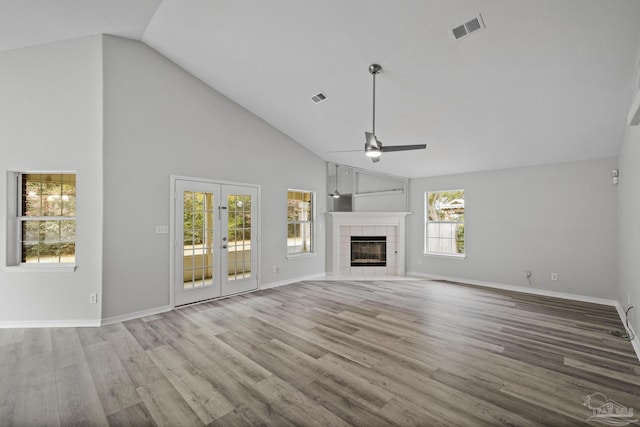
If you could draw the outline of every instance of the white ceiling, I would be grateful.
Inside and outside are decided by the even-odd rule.
[[[328,161],[404,176],[417,177],[617,156],[633,91],[637,88],[640,34],[640,0],[293,0],[0,0],[0,50],[4,50],[103,32],[141,40]],[[367,67],[375,61],[384,67],[377,79],[376,135],[387,145],[427,143],[427,150],[383,154],[381,162],[374,164],[360,152],[327,154],[334,150],[363,150],[365,130],[371,130],[371,77]],[[487,28],[459,41],[454,39],[449,30],[475,17],[481,13]],[[322,90],[330,99],[316,106],[308,98]]]

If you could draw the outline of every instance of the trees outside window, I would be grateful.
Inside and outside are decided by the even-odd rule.
[[[315,212],[314,200],[315,196],[313,192],[298,190],[288,190],[287,215],[288,230],[287,239],[287,254],[303,254],[313,252],[314,248],[314,229],[313,225]]]
[[[465,208],[464,197],[464,190],[454,190],[450,191],[428,192],[425,195],[425,200],[426,210],[425,215],[426,219],[425,232],[425,253],[432,254],[463,256],[465,252],[464,213]]]
[[[19,210],[18,220],[20,224],[19,230],[20,234],[20,262],[28,264],[55,263],[74,263],[76,246],[76,175],[69,173],[26,173],[20,175],[19,185],[21,189],[18,202]]]

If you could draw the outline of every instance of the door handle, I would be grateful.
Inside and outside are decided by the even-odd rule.
[[[224,249],[227,249],[228,247],[228,246],[226,243],[222,245],[223,250]]]

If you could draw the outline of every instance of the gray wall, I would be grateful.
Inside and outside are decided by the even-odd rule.
[[[338,199],[330,198],[328,205],[329,211],[384,211],[405,212],[407,208],[407,202],[408,196],[405,191],[393,193],[389,190],[404,189],[409,179],[352,167],[344,165],[339,165],[337,182],[339,193],[345,197]],[[336,188],[336,163],[327,163],[328,174],[327,189],[329,193],[333,193]]]
[[[640,273],[640,137],[640,126],[627,127],[618,161],[619,175],[618,189],[619,193],[618,204],[619,242],[619,291],[617,298],[625,309],[632,304],[636,307],[630,312],[631,325],[636,333],[640,332]]]
[[[100,300],[102,249],[102,80],[101,36],[85,38],[3,52],[0,52],[0,225],[0,323],[11,324],[38,324],[38,322],[80,323],[100,320],[100,304],[89,304],[89,293],[97,293]],[[7,171],[40,171],[72,170],[77,172],[77,271],[65,273],[39,272],[6,272],[7,248],[12,243],[7,241]]]
[[[529,286],[524,272],[532,271],[533,287],[587,296],[615,299],[617,278],[617,187],[611,184],[611,169],[616,168],[616,158],[588,161],[410,180],[410,210],[413,214],[408,217],[407,270],[412,272],[518,286]],[[424,195],[427,191],[450,190],[465,189],[465,210],[466,260],[424,255]],[[550,281],[551,272],[558,273],[559,281]]]
[[[104,36],[104,251],[103,278],[104,298],[103,317],[107,318],[162,306],[169,304],[169,235],[155,235],[155,225],[169,225],[169,186],[171,174],[262,185],[262,223],[260,253],[262,260],[261,282],[266,284],[324,272],[325,251],[324,238],[324,213],[326,209],[326,163],[294,141],[200,81],[142,43],[116,37]],[[288,188],[317,191],[318,245],[316,255],[286,260],[286,213]],[[272,265],[280,268],[278,273],[272,273]]]
[[[173,174],[258,184],[262,185],[262,284],[269,284],[325,271],[324,213],[326,209],[326,164],[304,148],[141,43],[108,36],[96,36],[0,53],[0,225],[7,222],[7,190],[6,171],[75,170],[78,176],[78,202],[77,271],[73,273],[8,273],[6,227],[0,227],[0,322],[92,321],[168,305],[169,301],[169,235],[155,235],[155,225],[169,225],[169,176]],[[640,303],[640,269],[636,254],[640,253],[640,226],[636,218],[640,208],[640,127],[628,127],[619,160],[611,159],[411,180],[407,251],[408,271],[528,287],[524,271],[533,270],[533,287],[590,296],[618,299],[624,305]],[[423,256],[424,192],[464,188],[467,207],[467,258],[462,260]],[[318,204],[317,253],[313,256],[286,260],[286,191],[288,187],[316,191]],[[620,185],[611,186],[610,169],[620,168]],[[89,303],[89,294],[95,292],[103,305]],[[550,272],[558,272],[559,281],[550,281]],[[637,315],[632,326],[640,331]],[[280,273],[271,273],[275,264]]]

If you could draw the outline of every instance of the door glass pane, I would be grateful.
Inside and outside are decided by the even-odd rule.
[[[213,194],[206,192],[198,192],[184,191],[183,197],[183,289],[200,288],[213,285]]]
[[[251,259],[250,255],[251,247],[251,196],[233,194],[228,196],[228,236],[229,240],[228,255],[228,280],[231,281],[246,278],[251,278]]]

